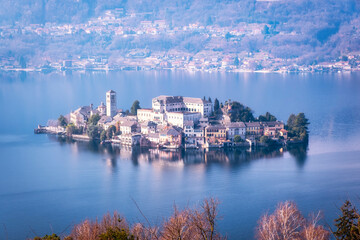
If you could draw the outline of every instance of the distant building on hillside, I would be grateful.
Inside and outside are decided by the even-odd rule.
[[[106,115],[111,117],[115,116],[117,112],[116,101],[116,92],[112,90],[111,90],[107,92],[106,93]]]

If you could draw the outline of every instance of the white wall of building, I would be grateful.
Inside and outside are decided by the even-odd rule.
[[[106,93],[106,115],[111,117],[115,116],[117,111],[116,100],[116,92],[111,90]]]

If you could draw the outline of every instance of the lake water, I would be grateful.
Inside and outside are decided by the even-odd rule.
[[[305,216],[313,211],[323,211],[324,222],[332,224],[338,213],[338,208],[346,198],[356,199],[360,193],[360,73],[302,74],[220,73],[195,73],[179,71],[91,73],[0,73],[0,239],[21,239],[54,232],[59,234],[69,232],[71,225],[87,218],[94,219],[115,210],[125,215],[130,223],[144,221],[135,205],[134,200],[153,223],[160,223],[171,214],[174,202],[180,206],[192,206],[208,196],[215,196],[221,201],[220,214],[223,219],[218,223],[222,233],[226,233],[230,239],[252,239],[257,221],[264,212],[273,210],[279,201],[294,200]],[[291,113],[304,112],[310,121],[310,142],[307,150],[295,150],[291,152],[238,150],[201,152],[197,151],[177,152],[162,152],[137,149],[102,147],[87,143],[67,143],[46,135],[33,135],[33,129],[39,124],[46,124],[48,119],[55,119],[61,114],[65,114],[83,105],[92,103],[96,106],[105,100],[105,92],[111,89],[117,92],[118,108],[129,109],[134,100],[139,99],[141,107],[151,107],[151,99],[158,95],[181,95],[195,97],[216,97],[222,101],[229,99],[240,101],[254,110],[256,116],[268,111],[284,122]]]

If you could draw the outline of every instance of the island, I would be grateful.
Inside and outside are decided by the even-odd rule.
[[[109,144],[146,147],[146,148],[185,149],[199,149],[241,147],[269,147],[308,143],[309,135],[308,127],[309,122],[304,113],[290,115],[286,124],[268,112],[255,118],[252,109],[236,101],[228,100],[223,103],[216,98],[213,102],[211,98],[198,98],[178,96],[167,96],[163,95],[152,98],[152,108],[141,108],[139,100],[135,100],[130,110],[117,109],[116,91],[111,90],[106,93],[106,105],[102,102],[98,107],[94,108],[93,104],[81,107],[66,115],[62,115],[56,120],[49,120],[47,126],[40,125],[33,131],[37,134],[43,133],[54,134],[60,137],[83,141],[95,141],[101,144]]]

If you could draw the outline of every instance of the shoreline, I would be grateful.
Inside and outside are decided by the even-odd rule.
[[[0,68],[0,72],[22,72],[29,73],[38,72],[46,74],[54,72],[56,73],[77,72],[119,72],[123,71],[128,72],[135,72],[166,71],[177,71],[211,73],[261,73],[265,74],[270,73],[284,74],[285,73],[320,73],[347,73],[360,72],[360,68],[358,69],[332,69],[318,70],[314,69],[310,70],[299,70],[295,71],[287,70],[261,70],[239,69],[199,69],[177,68],[155,68],[151,69],[143,68],[138,69],[136,68],[132,69],[128,69],[126,66],[122,68],[115,68],[111,69],[105,68],[94,68],[90,69],[82,68],[60,69],[50,69],[32,68],[20,69],[16,68],[8,69]]]
[[[124,144],[114,139],[102,141],[99,139],[90,139],[87,135],[73,134],[72,136],[68,136],[63,132],[59,133],[42,129],[42,131],[38,131],[39,127],[33,130],[35,134],[44,134],[59,137],[63,139],[67,139],[76,142],[91,142],[95,143],[99,145],[107,145],[124,146],[134,148],[152,149],[167,150],[199,150],[222,149],[235,149],[240,148],[255,149],[259,148],[260,149],[270,149],[286,147],[303,146],[307,146],[309,141],[294,141],[278,142],[275,144],[265,144],[258,142],[255,144],[251,144],[246,141],[245,142],[237,143],[225,144],[213,145],[197,147],[186,147],[185,145],[177,146],[171,146],[173,145],[168,146],[159,144],[157,145],[136,145]]]

